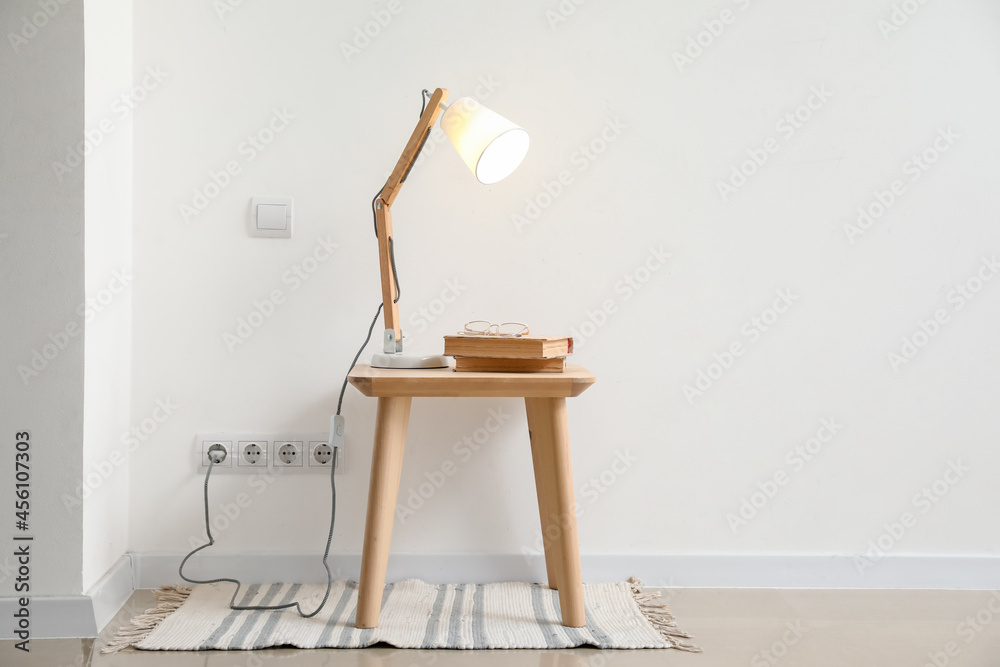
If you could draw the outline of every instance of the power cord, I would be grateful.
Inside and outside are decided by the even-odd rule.
[[[208,584],[224,582],[233,583],[237,585],[229,604],[230,609],[239,611],[250,610],[280,610],[295,607],[298,614],[304,618],[310,618],[316,615],[325,605],[332,589],[333,577],[327,562],[332,541],[336,504],[336,493],[334,481],[335,466],[331,465],[331,516],[330,529],[322,561],[327,574],[327,586],[323,599],[317,608],[309,613],[304,613],[299,602],[295,602],[278,605],[236,605],[235,601],[243,585],[239,580],[227,577],[205,580],[199,580],[188,577],[183,572],[185,564],[196,553],[215,544],[210,525],[208,492],[210,475],[215,464],[220,463],[225,460],[226,454],[224,448],[220,447],[215,451],[209,448],[209,467],[205,478],[204,489],[205,526],[209,542],[196,548],[187,554],[180,565],[178,572],[181,578],[189,583],[200,584]]]
[[[394,254],[394,241],[391,235],[388,239],[388,245],[392,274],[396,289],[396,295],[392,303],[398,303],[400,296],[400,289]],[[373,223],[376,236],[378,236],[377,223],[376,204],[382,193],[384,186],[373,198],[372,203]]]
[[[380,303],[368,331],[367,337],[355,356],[347,375],[345,375],[338,401],[336,414],[341,415],[341,409],[350,371],[354,368],[363,351],[367,346],[371,338],[375,325],[382,310],[383,305]]]
[[[396,296],[392,303],[398,303],[400,296],[400,290],[394,254],[394,241],[392,237],[388,237],[388,242],[390,261],[394,282],[396,289]],[[373,197],[371,204],[373,216],[373,225],[376,236],[378,235],[377,224],[376,204],[384,189],[385,185]],[[421,94],[422,104],[420,115],[422,117],[426,109],[426,105],[431,96],[429,89],[423,89]],[[416,150],[418,156],[429,135],[429,129],[421,141],[420,147]],[[410,169],[413,165],[412,161],[410,166],[400,181],[405,181]]]
[[[232,597],[229,606],[233,610],[281,610],[294,607],[301,617],[310,618],[318,614],[328,601],[332,586],[333,580],[328,561],[334,531],[336,506],[335,465],[331,465],[331,521],[322,562],[327,574],[327,586],[323,599],[315,611],[305,614],[298,602],[276,605],[236,605],[235,601],[243,585],[239,580],[231,578],[221,578],[206,580],[198,580],[187,577],[183,571],[187,562],[194,554],[215,544],[210,524],[208,490],[210,476],[214,465],[225,461],[226,453],[224,447],[212,445],[208,450],[209,464],[203,488],[206,532],[209,542],[196,548],[187,554],[179,566],[178,574],[185,581],[196,584],[206,584],[226,582],[236,584],[237,588]],[[340,416],[349,374],[356,364],[363,351],[370,341],[374,328],[383,307],[380,303],[368,331],[367,337],[355,356],[343,382],[339,396],[336,414]],[[396,296],[394,303],[398,302],[400,293],[394,253],[394,243],[391,236],[388,240],[391,267],[396,288]],[[385,186],[372,198],[373,219],[376,237],[378,233],[377,226],[376,204]],[[421,117],[426,109],[426,104],[430,96],[430,91],[423,89],[421,95],[422,100]]]
[[[209,465],[205,478],[203,490],[206,533],[209,541],[205,544],[196,548],[187,554],[179,566],[178,573],[183,580],[195,584],[206,584],[226,582],[236,584],[237,588],[234,592],[229,604],[230,609],[239,611],[250,610],[281,610],[295,607],[298,614],[304,618],[311,618],[320,612],[327,602],[332,588],[333,578],[328,562],[334,530],[336,509],[335,462],[331,465],[330,481],[331,487],[331,515],[329,532],[322,560],[327,576],[327,584],[324,596],[318,607],[310,613],[304,613],[300,604],[295,602],[278,605],[236,605],[235,601],[243,585],[239,580],[225,577],[207,580],[198,580],[187,577],[183,571],[187,562],[194,554],[215,544],[211,530],[208,495],[210,475],[215,465],[224,461],[226,457],[226,449],[218,445],[214,445],[208,449]],[[348,376],[370,341],[375,325],[382,310],[382,304],[380,303],[365,340],[355,356],[345,377],[339,396],[336,415],[340,415],[342,403],[348,380]]]

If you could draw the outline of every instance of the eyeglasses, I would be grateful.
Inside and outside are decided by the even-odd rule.
[[[502,336],[517,337],[530,334],[530,331],[527,325],[519,322],[508,322],[498,324],[483,320],[469,321],[464,326],[464,330],[459,334],[470,335],[479,335]]]

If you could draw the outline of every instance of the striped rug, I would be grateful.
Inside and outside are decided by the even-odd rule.
[[[354,627],[358,583],[344,579],[335,582],[327,605],[315,618],[301,618],[294,610],[272,611],[231,611],[228,605],[233,589],[231,584],[198,585],[194,588],[167,587],[157,592],[159,606],[136,618],[102,651],[109,654],[130,647],[145,650],[243,650],[282,646],[305,648],[358,648],[384,643],[401,648],[434,649],[551,649],[590,645],[605,649],[664,649],[701,650],[681,640],[690,636],[678,629],[666,605],[658,603],[659,593],[643,593],[641,582],[633,578],[626,582],[584,585],[587,626],[580,628],[562,627],[557,592],[537,584],[515,583],[430,585],[414,578],[385,586],[378,628],[361,630]],[[299,601],[308,612],[321,601],[326,585],[268,584],[248,586],[238,605],[270,605]]]

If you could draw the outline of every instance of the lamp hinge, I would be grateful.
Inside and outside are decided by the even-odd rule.
[[[385,329],[383,339],[383,352],[386,354],[397,354],[402,352],[402,343],[396,339],[396,334],[394,329]]]

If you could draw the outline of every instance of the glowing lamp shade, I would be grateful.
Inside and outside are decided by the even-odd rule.
[[[505,118],[481,105],[476,99],[465,97],[457,100],[446,109],[441,118],[441,127],[463,160],[481,183],[489,185],[501,181],[513,172],[523,160],[529,147],[529,137],[526,131]]]

